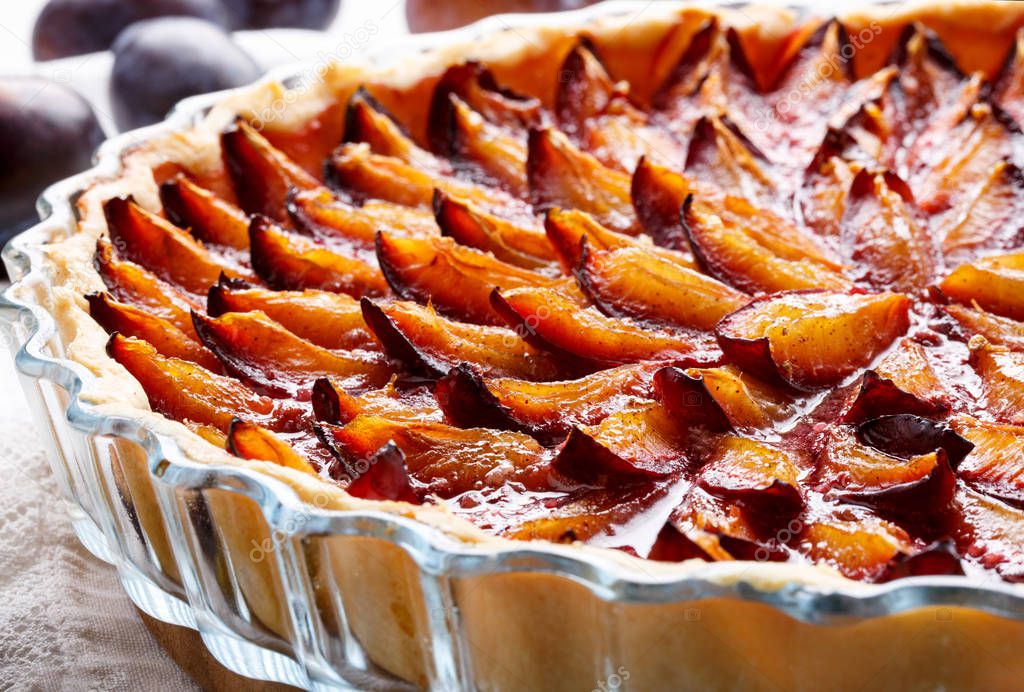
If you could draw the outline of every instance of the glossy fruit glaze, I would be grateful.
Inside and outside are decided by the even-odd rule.
[[[909,26],[887,68],[854,82],[845,31],[834,21],[807,35],[772,88],[759,90],[735,34],[710,21],[696,36],[647,109],[636,104],[585,40],[565,57],[554,107],[502,88],[485,67],[471,63],[450,67],[434,89],[424,142],[416,142],[370,94],[361,90],[296,133],[262,132],[240,119],[221,136],[229,185],[161,172],[163,213],[148,212],[129,199],[111,199],[104,206],[111,237],[100,241],[94,261],[108,291],[88,298],[93,317],[111,334],[108,352],[141,382],[154,408],[239,456],[271,460],[337,483],[358,497],[441,504],[495,535],[606,546],[656,560],[768,560],[823,563],[854,579],[881,580],[916,574],[991,571],[1010,581],[1024,577],[1024,315],[1023,178],[1018,167],[1024,72],[1014,51],[996,81],[963,73],[928,31]],[[336,136],[343,142],[322,162],[307,142]]]

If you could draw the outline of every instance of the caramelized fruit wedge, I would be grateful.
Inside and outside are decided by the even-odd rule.
[[[851,517],[847,511],[844,516],[829,516],[815,519],[804,524],[795,544],[797,550],[815,563],[823,563],[836,569],[847,578],[871,582],[878,581],[886,577],[895,561],[912,553],[914,546],[909,535],[898,526],[869,514],[861,514]]]
[[[192,313],[196,331],[205,345],[217,355],[229,373],[272,396],[308,399],[313,383],[320,377],[331,377],[354,389],[375,388],[387,383],[391,372],[379,354],[362,351],[330,351],[298,337],[262,313],[258,312],[228,313],[216,319]]]
[[[528,212],[525,205],[517,199],[500,190],[449,176],[440,175],[409,164],[399,159],[372,153],[367,145],[348,143],[337,148],[327,163],[327,179],[330,186],[349,195],[359,204],[369,200],[380,200],[408,207],[419,207],[429,210],[432,204],[435,188],[462,197],[493,211],[511,211],[521,215]]]
[[[629,321],[606,317],[592,308],[582,308],[554,290],[539,288],[522,288],[492,293],[492,303],[497,313],[518,333],[539,348],[563,356],[583,367],[597,368],[645,360],[683,360],[707,362],[717,357],[715,350],[698,338],[643,328]]]
[[[544,118],[541,102],[535,98],[515,93],[499,86],[491,72],[479,62],[469,61],[448,68],[437,83],[432,98],[428,119],[428,140],[432,150],[444,153],[449,145],[452,101],[449,96],[455,95],[488,121],[515,131],[524,131],[528,128],[540,125]]]
[[[850,186],[845,213],[840,224],[842,244],[849,249],[851,262],[864,269],[855,279],[875,289],[887,289],[916,293],[923,291],[933,281],[936,265],[935,254],[928,228],[919,217],[910,188],[900,178],[890,173],[875,173],[863,168],[854,178]]]
[[[575,285],[563,278],[552,279],[535,272],[502,262],[489,254],[460,245],[449,238],[415,239],[395,237],[380,232],[377,239],[377,256],[380,267],[395,293],[403,298],[422,303],[430,302],[440,311],[452,317],[474,323],[497,325],[504,323],[491,307],[490,294],[494,288],[543,287],[570,295],[576,293]]]
[[[631,236],[613,231],[601,225],[590,215],[582,211],[553,208],[546,213],[544,222],[546,235],[555,251],[564,273],[571,274],[580,263],[584,238],[588,248],[595,250],[612,250],[622,248],[638,248],[663,260],[685,268],[694,269],[696,265],[688,251],[683,252],[653,245],[645,235]],[[678,207],[676,215],[678,219]]]
[[[340,200],[323,188],[306,191],[297,191],[289,197],[288,210],[291,219],[297,230],[326,242],[363,251],[373,252],[376,233],[382,229],[401,236],[426,237],[437,235],[437,229],[433,217],[427,210],[402,206],[387,202],[371,201],[357,207]]]
[[[728,502],[705,491],[697,484],[689,489],[679,505],[671,513],[669,521],[673,527],[704,552],[713,561],[754,560],[761,562],[786,558],[785,546],[776,539],[765,537],[762,528],[763,522],[759,522],[744,508],[733,502]]]
[[[829,128],[818,149],[804,173],[804,178],[801,189],[797,193],[797,198],[804,223],[818,235],[824,237],[838,237],[841,232],[841,222],[846,211],[847,196],[854,177],[865,163],[849,153],[858,150],[857,141],[844,129]]]
[[[819,253],[809,251],[807,242],[801,242],[799,231],[791,226],[776,226],[772,228],[761,223],[752,224],[738,215],[714,213],[710,208],[689,196],[683,206],[682,217],[685,234],[699,263],[713,276],[743,291],[750,293],[818,288],[840,290],[851,286],[850,281]]]
[[[1024,320],[1024,251],[1008,254],[989,256],[959,266],[941,282],[940,288],[943,293],[955,302],[974,305],[989,312],[1016,320]]]
[[[201,308],[199,301],[160,279],[148,270],[132,262],[121,260],[114,257],[113,246],[105,239],[100,238],[92,262],[111,295],[120,302],[135,305],[158,317],[166,320],[186,334],[194,334],[190,314],[191,310]]]
[[[230,424],[227,435],[227,448],[232,454],[246,459],[270,461],[283,466],[318,477],[317,472],[313,465],[290,445],[273,432],[254,423],[246,422],[240,419],[234,419]]]
[[[1024,468],[1020,463],[1024,449],[1024,427],[981,421],[965,414],[951,419],[952,428],[974,446],[957,468],[957,476],[977,490],[1016,506],[1024,508]]]
[[[405,462],[405,456],[395,444],[389,442],[365,462],[367,468],[345,488],[351,496],[369,500],[410,502],[419,505],[419,496],[408,473]]]
[[[167,320],[138,307],[119,302],[107,293],[98,293],[86,296],[90,314],[108,333],[118,332],[127,337],[134,337],[149,342],[161,355],[189,361],[215,372],[221,370],[219,361],[197,341],[192,330],[186,333]]]
[[[444,416],[428,386],[398,387],[394,377],[386,386],[356,395],[347,392],[335,381],[322,377],[314,384],[311,400],[316,420],[345,425],[358,415],[364,414],[386,418],[393,421],[426,422],[443,422]]]
[[[147,342],[114,333],[107,344],[107,353],[125,368],[142,386],[154,410],[178,421],[188,421],[211,426],[226,434],[232,421],[237,417],[253,422],[276,432],[299,430],[307,424],[306,413],[294,402],[274,399],[257,394],[235,379],[216,374],[188,361],[162,356]]]
[[[972,184],[966,187],[971,191],[959,204],[941,216],[937,221],[937,235],[942,241],[942,250],[948,261],[971,259],[980,251],[995,250],[1009,250],[1021,246],[1024,241],[1024,230],[1019,220],[1024,212],[1024,172],[1014,164],[1004,160],[996,163],[982,177],[983,185]]]
[[[657,478],[666,476],[679,469],[685,460],[682,448],[683,433],[667,410],[655,402],[640,402],[608,415],[595,425],[584,426],[574,425],[552,464],[556,471],[568,477],[585,483],[601,485],[643,478]]]
[[[440,173],[450,173],[450,165],[417,145],[381,104],[361,86],[349,99],[345,116],[345,142],[366,143],[374,153],[384,156],[396,158],[419,168]]]
[[[1002,578],[1012,582],[1024,581],[1024,511],[962,485],[958,488],[954,505],[957,523],[954,535],[959,552],[973,562],[997,572]]]
[[[108,200],[103,206],[112,243],[122,257],[146,267],[162,279],[195,295],[204,295],[210,286],[216,283],[222,273],[234,278],[252,278],[248,273],[225,260],[215,256],[187,233],[141,207],[130,198],[119,197]]]
[[[365,414],[356,417],[344,427],[321,422],[317,427],[320,438],[336,455],[352,476],[359,476],[358,469],[367,463],[380,448],[391,442],[403,453],[410,476],[424,486],[426,492],[449,497],[468,491],[514,482],[533,490],[547,489],[550,470],[549,454],[531,437],[518,433],[477,428],[463,429],[439,423],[414,423],[407,421],[396,421]]]
[[[560,77],[556,91],[554,109],[559,128],[572,138],[579,140],[584,133],[588,121],[603,113],[620,87],[612,79],[593,51],[593,47],[584,38],[570,50],[563,62],[559,73]]]
[[[843,417],[843,421],[857,421],[881,415],[903,413],[930,414],[945,411],[950,408],[950,396],[931,363],[923,346],[909,339],[903,339],[895,349],[887,355],[873,369],[866,372],[857,386],[849,407]]]
[[[981,379],[985,410],[999,421],[1019,425],[1024,424],[1024,353],[1012,351],[1004,347],[992,346],[982,337],[974,337],[970,342],[971,353],[970,360]]]
[[[804,498],[798,481],[801,474],[799,455],[766,443],[726,433],[718,439],[697,477],[697,481],[704,490],[731,503],[735,503],[760,517],[792,518],[800,512],[804,505]]]
[[[742,432],[764,429],[793,417],[795,409],[792,397],[781,389],[741,371],[730,365],[714,368],[693,368],[685,369],[669,366],[657,372],[654,379],[655,397],[682,421],[687,421],[719,431],[733,429]]]
[[[1008,54],[999,73],[993,80],[992,95],[993,100],[996,104],[1019,124],[1024,122],[1024,31],[1018,30],[1012,48]]]
[[[265,138],[240,117],[221,137],[221,145],[225,164],[233,182],[236,195],[242,208],[250,214],[262,214],[280,222],[288,222],[286,206],[288,194],[291,189],[308,190],[320,187],[320,182],[268,142]]]
[[[314,290],[298,291],[277,291],[224,280],[210,289],[207,302],[207,312],[212,317],[219,317],[225,313],[260,311],[296,335],[326,349],[344,350],[358,348],[374,350],[378,345],[365,326],[359,301],[345,294]]]
[[[945,312],[957,321],[962,329],[970,335],[980,335],[992,344],[1006,347],[1015,351],[1024,351],[1024,323],[989,313],[979,308],[970,308],[960,305],[952,304],[942,308]]]
[[[551,267],[556,261],[556,255],[546,235],[535,228],[517,224],[489,213],[469,202],[446,194],[438,190],[434,199],[434,216],[442,234],[452,238],[459,244],[491,253],[500,261],[526,269],[541,270]]]
[[[757,299],[721,321],[716,330],[720,346],[730,360],[749,372],[768,378],[775,376],[800,389],[814,389],[836,384],[867,365],[909,327],[909,298],[897,293],[861,294],[808,291],[767,296]]]
[[[627,317],[669,326],[710,331],[725,316],[749,302],[748,296],[708,276],[665,260],[637,247],[606,251],[591,252],[586,246],[575,274],[581,289],[602,312],[611,317]]]
[[[703,185],[688,176],[656,163],[645,157],[638,162],[631,181],[631,196],[636,215],[644,230],[652,236],[657,244],[690,255],[690,247],[680,220],[680,210],[690,194],[711,198],[717,195],[717,191],[707,185]]]
[[[511,378],[483,377],[469,364],[460,364],[437,383],[434,393],[441,408],[449,420],[460,427],[485,427],[525,432],[548,444],[562,441],[573,426],[595,425],[613,412],[650,396],[652,375],[662,365],[651,363],[637,363],[602,371],[575,380],[541,383]]]
[[[379,268],[363,261],[334,252],[306,238],[285,232],[266,217],[257,215],[253,217],[250,227],[250,244],[253,269],[270,287],[280,290],[304,290],[313,289],[359,296],[380,296],[389,293],[387,283]]]
[[[633,210],[630,195],[630,175],[608,168],[591,155],[576,148],[562,132],[548,128],[530,130],[528,146],[527,176],[529,182],[530,198],[536,211],[542,212],[553,207],[577,209],[591,214],[597,222],[613,230],[635,236],[640,230]]]
[[[487,121],[482,115],[452,93],[450,136],[447,153],[455,168],[460,174],[483,184],[496,185],[518,197],[524,197],[528,190],[526,175],[527,149],[524,140],[503,128]]]
[[[441,377],[461,362],[471,362],[485,374],[536,381],[548,381],[563,377],[570,372],[558,359],[532,346],[513,330],[500,327],[473,325],[452,321],[437,314],[432,307],[399,301],[379,304],[363,299],[362,306],[365,322],[389,358],[415,374],[430,378]]]
[[[186,229],[201,242],[242,250],[248,249],[248,216],[239,208],[196,184],[183,175],[161,184],[160,196],[164,211],[175,226]]]
[[[765,155],[726,117],[714,115],[701,117],[696,123],[687,153],[684,170],[688,176],[714,186],[723,192],[736,193],[740,197],[763,205],[774,199],[777,177]]]
[[[669,115],[682,116],[685,111],[695,111],[691,99],[711,71],[724,66],[724,60],[728,60],[728,45],[725,40],[725,35],[719,26],[717,18],[712,16],[705,20],[692,36],[689,43],[678,60],[652,97],[654,107],[660,111],[667,111]]]

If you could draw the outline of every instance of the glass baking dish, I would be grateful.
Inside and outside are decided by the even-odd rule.
[[[196,123],[224,93],[184,101],[164,123],[115,138],[101,147],[96,168],[52,186],[40,200],[41,223],[13,240],[2,254],[13,281],[0,304],[22,384],[48,447],[49,459],[81,541],[94,555],[114,565],[127,594],[140,609],[159,620],[196,629],[215,658],[239,675],[312,689],[612,689],[896,687],[1003,687],[1024,673],[1024,589],[992,577],[912,577],[885,584],[865,584],[838,578],[803,579],[785,565],[731,562],[639,567],[606,551],[536,543],[479,545],[463,542],[427,524],[383,511],[336,511],[302,501],[288,485],[246,468],[201,462],[189,457],[173,439],[129,418],[102,414],[81,395],[95,378],[67,355],[44,297],[53,289],[41,247],[75,231],[74,200],[88,185],[117,173],[123,150],[146,139]],[[377,61],[517,27],[581,25],[596,17],[638,12],[651,3],[611,2],[568,14],[497,16],[458,31],[403,38],[400,46],[381,47],[370,59]],[[299,66],[270,75],[286,84],[308,67]]]

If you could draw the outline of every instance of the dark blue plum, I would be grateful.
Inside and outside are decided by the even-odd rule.
[[[244,29],[252,29],[282,27],[288,27],[314,29],[323,29],[330,25],[339,10],[341,0],[223,0],[235,28]]]

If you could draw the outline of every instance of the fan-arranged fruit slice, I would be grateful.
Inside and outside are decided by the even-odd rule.
[[[494,288],[540,287],[553,290],[568,296],[578,293],[574,283],[564,278],[550,278],[533,271],[503,262],[489,254],[460,245],[447,238],[422,239],[400,238],[380,233],[377,242],[377,256],[381,269],[395,293],[401,297],[423,303],[431,302],[438,310],[453,317],[474,323],[497,325],[504,323],[491,307],[490,294]]]
[[[979,336],[971,341],[971,363],[981,379],[983,400],[986,411],[997,419],[1007,423],[1024,424],[1024,353],[1012,351],[1003,347],[993,346]]]
[[[951,397],[928,357],[926,349],[918,343],[909,339],[904,339],[873,368],[865,372],[860,382],[856,385],[846,412],[843,416],[844,421],[859,421],[882,415],[902,413],[930,414],[945,411],[950,408]]]
[[[235,455],[246,459],[270,461],[279,465],[316,476],[317,472],[313,465],[284,440],[272,431],[253,423],[235,419],[230,424],[227,435],[227,448]]]
[[[769,292],[815,288],[839,290],[849,287],[850,282],[833,262],[794,226],[776,223],[766,212],[748,207],[750,216],[742,216],[743,200],[727,198],[724,214],[690,196],[684,204],[682,214],[683,226],[692,249],[700,264],[716,277],[746,292]],[[735,210],[727,209],[730,201],[737,206]]]
[[[196,338],[193,329],[186,333],[167,320],[138,307],[117,301],[109,293],[100,293],[87,296],[90,315],[109,333],[117,332],[127,337],[134,337],[149,342],[161,355],[187,360],[202,366],[211,371],[220,371],[220,363]]]
[[[966,415],[960,415],[951,421],[952,427],[974,446],[957,468],[957,476],[977,490],[1019,507],[1024,507],[1024,468],[1020,463],[1024,449],[1024,427],[981,421]]]
[[[556,207],[579,210],[591,214],[597,222],[615,231],[635,235],[640,231],[632,206],[630,191],[631,180],[629,174],[606,167],[591,155],[576,148],[563,133],[552,128],[530,130],[528,146],[527,174],[529,185],[530,199],[537,211],[544,211]]]
[[[545,233],[534,227],[521,225],[491,214],[469,202],[437,191],[434,201],[434,213],[437,225],[443,235],[453,238],[458,244],[491,253],[500,261],[526,269],[541,270],[551,267],[556,261],[556,254]]]
[[[944,311],[958,322],[960,326],[968,335],[980,335],[993,344],[1006,347],[1015,351],[1024,351],[1024,323],[987,312],[978,308],[971,308],[960,305],[952,304],[944,307]]]
[[[812,561],[833,567],[848,578],[872,582],[886,577],[894,562],[913,552],[913,542],[905,530],[892,523],[866,513],[854,514],[846,510],[843,516],[828,516],[815,519],[804,524],[795,543],[796,549]]]
[[[196,331],[203,342],[220,360],[232,375],[273,396],[308,399],[313,384],[317,378],[331,377],[354,389],[376,388],[386,383],[392,373],[379,353],[360,351],[333,351],[320,347],[293,334],[261,312],[229,313],[215,319],[193,313]]]
[[[491,302],[499,315],[515,330],[537,347],[555,354],[562,355],[584,367],[598,368],[644,360],[682,360],[705,363],[717,357],[716,350],[700,338],[644,328],[630,321],[607,317],[592,308],[582,308],[557,291],[541,288],[523,288],[504,291],[494,290]]]
[[[349,393],[335,381],[325,378],[316,381],[313,387],[311,401],[316,419],[327,423],[346,424],[360,414],[382,417],[392,421],[427,422],[444,423],[444,415],[429,387],[419,383],[408,386],[398,386],[395,377],[384,387],[357,394]]]
[[[346,489],[349,494],[362,499],[384,501],[398,501],[419,504],[420,491],[409,476],[403,452],[393,443],[388,443],[379,450],[357,469],[361,474],[351,480]]]
[[[449,138],[445,152],[460,175],[484,184],[495,185],[520,198],[527,194],[526,164],[527,160],[527,149],[524,139],[495,124],[491,123],[457,96],[452,93],[451,99]]]
[[[775,198],[777,175],[763,153],[725,116],[712,115],[702,117],[696,122],[685,160],[685,171],[688,176],[714,186],[720,190],[766,206]]]
[[[122,257],[144,266],[162,279],[195,295],[204,295],[210,286],[216,283],[222,273],[235,278],[253,278],[245,270],[210,252],[186,232],[174,226],[164,219],[144,209],[130,198],[118,197],[106,201],[104,210],[112,243]]]
[[[320,187],[320,182],[280,151],[275,148],[258,132],[241,118],[221,136],[221,146],[226,167],[231,177],[241,207],[250,214],[262,214],[280,222],[286,222],[288,218],[286,207],[288,194],[291,189],[309,190]]]
[[[959,551],[969,559],[988,569],[992,569],[1004,579],[1014,582],[1024,581],[1024,510],[1011,506],[973,490],[969,487],[958,486],[955,504],[958,525],[954,533]]]
[[[389,293],[387,283],[379,268],[361,260],[335,252],[304,237],[288,233],[264,216],[253,216],[250,228],[251,254],[253,269],[268,285],[277,290],[306,290],[311,289],[350,294],[354,296],[380,296]]]
[[[670,515],[669,524],[703,552],[707,558],[718,561],[741,560],[755,560],[759,562],[783,559],[787,556],[785,543],[773,537],[764,535],[763,522],[757,522],[748,510],[735,503],[728,502],[703,490],[699,485],[693,485]]]
[[[414,423],[361,414],[343,427],[325,423],[318,424],[320,438],[339,458],[353,476],[357,476],[361,464],[366,465],[376,452],[391,441],[402,453],[410,475],[428,491],[448,498],[466,491],[515,482],[533,489],[547,489],[550,472],[550,455],[531,437],[517,433],[479,428],[463,429],[439,423]]]
[[[546,443],[562,441],[573,426],[596,425],[610,414],[642,399],[650,398],[652,375],[662,365],[655,363],[637,363],[602,371],[574,380],[541,383],[513,378],[484,377],[468,364],[457,366],[438,382],[434,392],[440,406],[449,420],[462,427],[476,426],[525,432]]]
[[[1007,250],[1024,245],[1024,224],[1020,221],[1024,212],[1024,174],[1016,165],[1002,159],[987,171],[980,186],[976,184],[964,185],[969,191],[961,190],[962,200],[938,219],[936,231],[948,260],[969,259],[980,251],[995,250]]]
[[[399,159],[413,166],[438,173],[451,173],[451,167],[449,163],[418,146],[378,101],[364,89],[360,88],[349,99],[345,116],[345,142],[366,143],[374,153]]]
[[[847,129],[829,128],[805,172],[801,189],[796,194],[804,224],[820,236],[828,238],[840,237],[841,232],[841,222],[846,211],[848,193],[855,176],[868,161],[863,161],[857,142]]]
[[[805,504],[799,481],[801,474],[801,462],[799,455],[767,443],[726,433],[716,441],[697,477],[697,482],[708,493],[740,506],[761,517],[791,518],[799,513]]]
[[[536,381],[551,381],[565,376],[571,371],[555,357],[531,345],[516,331],[501,327],[468,324],[449,320],[437,314],[432,307],[406,302],[375,303],[364,299],[362,305],[365,322],[389,358],[415,374],[431,378],[441,377],[463,361],[473,363],[484,374]]]
[[[190,421],[211,426],[226,434],[232,421],[237,418],[256,423],[273,431],[297,431],[307,424],[307,414],[303,408],[289,400],[277,400],[257,394],[237,380],[211,372],[200,366],[184,360],[162,356],[147,342],[114,333],[107,344],[107,353],[125,368],[140,383],[148,398],[151,407],[156,411],[178,421]]]
[[[104,238],[97,242],[93,264],[111,295],[120,302],[137,306],[156,316],[166,320],[187,334],[194,334],[190,314],[191,310],[202,308],[199,301],[160,279],[148,270],[132,262],[117,259],[114,255],[113,246]]]
[[[748,296],[708,276],[666,260],[637,247],[607,251],[584,251],[576,271],[576,278],[582,290],[601,311],[612,317],[627,317],[669,326],[710,331],[725,316],[749,302]]]
[[[160,186],[160,196],[164,211],[175,226],[186,229],[201,242],[242,250],[248,249],[248,216],[239,208],[208,190],[199,186],[182,174]]]
[[[610,76],[595,54],[592,47],[586,40],[582,40],[571,49],[561,65],[559,82],[557,87],[554,110],[559,128],[569,136],[578,140],[584,136],[588,121],[602,114],[618,92],[619,87]]]
[[[852,180],[844,214],[841,223],[841,240],[849,252],[850,263],[860,268],[855,274],[854,278],[872,288],[914,292],[920,292],[932,283],[935,273],[936,257],[929,231],[920,218],[910,189],[903,180],[890,173],[875,173],[863,168]]]
[[[369,252],[373,251],[376,233],[382,229],[401,236],[426,237],[437,235],[437,229],[432,215],[427,210],[378,201],[368,201],[357,207],[340,200],[323,188],[296,192],[288,199],[288,213],[297,230],[326,242]]]
[[[713,368],[691,368],[685,369],[669,366],[657,372],[654,379],[655,397],[681,421],[705,426],[712,430],[734,430],[746,432],[769,428],[793,417],[796,412],[793,397],[782,389],[731,366],[731,365]]]
[[[956,302],[974,305],[989,312],[1016,320],[1024,320],[1024,251],[1009,254],[989,256],[959,266],[941,282],[940,287],[943,293]]]
[[[665,408],[653,401],[636,403],[605,417],[597,424],[587,426],[579,425],[573,426],[552,464],[559,473],[569,478],[586,483],[602,485],[638,479],[664,477],[680,469],[685,462],[683,447],[685,433]]]
[[[746,371],[766,377],[776,376],[798,388],[814,389],[836,384],[870,363],[909,327],[910,298],[896,293],[863,294],[809,291],[772,295],[757,299],[721,321],[716,329],[720,345],[728,358]]]

